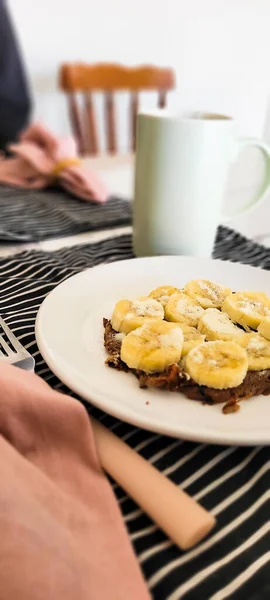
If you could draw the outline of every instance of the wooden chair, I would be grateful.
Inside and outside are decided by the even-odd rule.
[[[78,142],[80,153],[84,155],[98,155],[99,147],[96,119],[93,100],[93,92],[103,91],[105,96],[104,110],[107,153],[117,153],[115,107],[113,91],[131,91],[130,118],[131,140],[131,149],[135,151],[136,118],[139,102],[139,92],[146,90],[158,90],[158,107],[165,108],[167,92],[175,87],[175,81],[174,72],[168,68],[160,68],[151,66],[127,67],[115,64],[85,64],[79,63],[73,64],[64,64],[60,67],[59,80],[60,89],[67,94],[72,131]],[[78,92],[83,94],[83,105],[79,104],[77,94]]]

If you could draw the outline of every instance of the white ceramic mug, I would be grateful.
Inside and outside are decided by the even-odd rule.
[[[181,254],[202,257],[211,256],[218,225],[232,219],[232,215],[222,215],[225,185],[230,163],[236,158],[238,150],[245,145],[257,146],[264,154],[266,162],[265,178],[259,193],[253,201],[233,217],[250,209],[263,199],[270,185],[270,147],[262,141],[254,139],[237,140],[235,133],[235,121],[228,116],[203,113],[192,113],[182,117],[170,115],[167,111],[162,109],[151,112],[143,112],[138,115],[137,128],[135,173],[134,226],[133,243],[135,256],[145,256],[169,254]]]

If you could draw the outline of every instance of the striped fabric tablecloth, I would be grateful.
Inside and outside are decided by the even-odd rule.
[[[222,600],[229,597],[235,600],[265,600],[270,598],[269,549],[269,447],[226,447],[186,442],[151,433],[123,423],[87,405],[86,408],[164,473],[215,514],[218,520],[217,526],[211,535],[194,549],[183,553],[168,540],[165,536],[133,502],[118,485],[113,484],[128,531],[154,600]],[[36,314],[44,298],[55,286],[79,271],[99,264],[132,257],[131,237],[126,235],[86,245],[63,249],[53,252],[30,251],[7,258],[0,258],[0,312],[16,335],[36,359],[36,372],[54,387],[72,394],[51,372],[38,352],[34,332]],[[265,249],[246,240],[234,232],[223,228],[219,232],[214,254],[215,258],[230,259],[270,269],[270,253]]]
[[[86,232],[112,228],[131,224],[132,206],[131,202],[113,197],[103,204],[84,201],[77,198],[58,188],[42,190],[24,190],[0,185],[0,212],[1,216],[0,227],[0,242],[34,242],[74,235]]]

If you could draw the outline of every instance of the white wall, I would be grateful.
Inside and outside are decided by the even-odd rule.
[[[270,117],[266,115],[270,80],[270,0],[43,0],[8,0],[18,30],[36,101],[35,115],[59,133],[69,131],[65,101],[56,90],[56,77],[58,66],[62,61],[72,60],[99,61],[119,61],[127,64],[150,63],[173,66],[177,75],[177,92],[171,97],[170,104],[181,109],[198,109],[220,111],[234,115],[238,121],[240,134],[260,136],[264,133],[270,140]],[[124,111],[120,109],[122,130],[124,127]]]

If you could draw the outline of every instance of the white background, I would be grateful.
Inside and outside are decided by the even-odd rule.
[[[67,128],[62,102],[56,107],[54,95],[58,65],[63,61],[75,60],[96,61],[118,61],[128,64],[151,63],[173,67],[176,71],[178,88],[170,102],[181,109],[205,109],[225,112],[237,117],[241,133],[260,136],[264,131],[268,94],[270,90],[270,0],[45,0],[8,0],[14,17],[37,101],[36,113],[60,131]]]
[[[177,78],[177,91],[170,96],[170,103],[174,108],[194,110],[198,109],[222,112],[233,115],[237,120],[239,134],[263,137],[270,142],[270,0],[43,0],[8,0],[13,15],[22,47],[35,98],[35,117],[43,120],[57,133],[64,133],[69,131],[65,99],[57,90],[57,73],[60,62],[82,60],[91,62],[102,61],[115,61],[130,64],[150,63],[174,67]],[[121,148],[125,149],[127,124],[125,106],[126,100],[123,96],[118,105],[118,121],[120,132]],[[270,229],[270,209],[266,206],[258,215],[255,227],[260,231]],[[249,174],[248,158],[245,154],[235,168],[239,170],[241,165],[244,176]],[[142,103],[150,103],[154,99],[143,96]],[[102,109],[98,97],[98,110]]]

